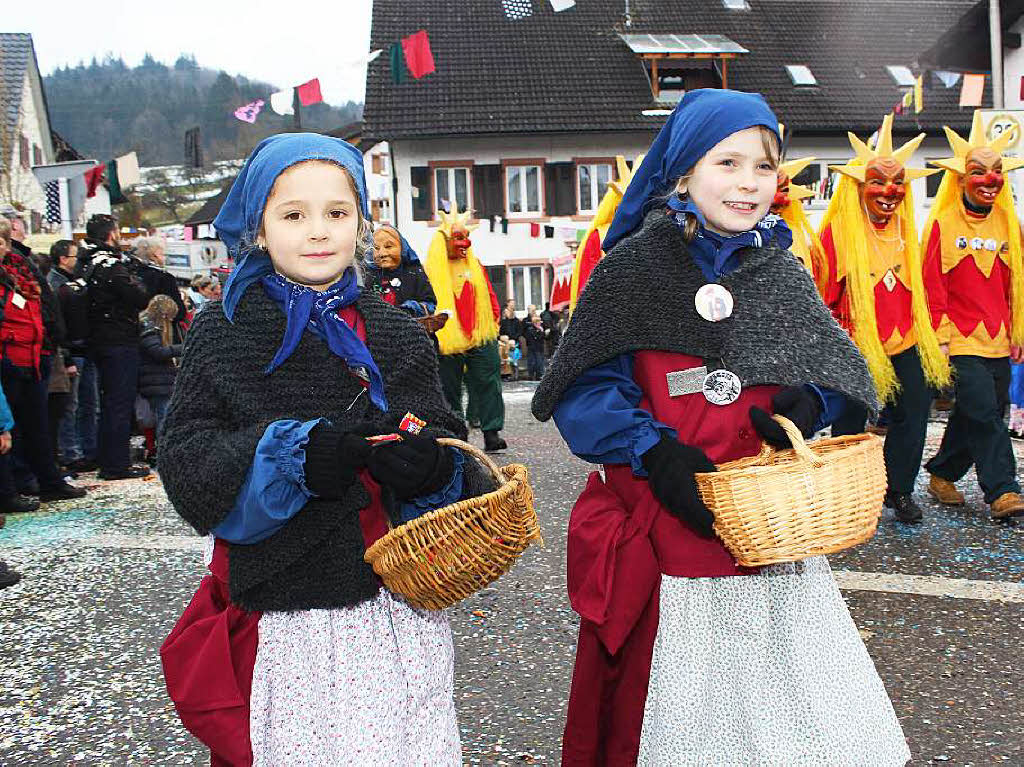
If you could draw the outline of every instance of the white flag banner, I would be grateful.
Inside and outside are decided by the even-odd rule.
[[[116,164],[119,184],[123,189],[139,183],[141,179],[138,160],[136,151],[133,151],[116,159]]]
[[[272,110],[279,115],[294,115],[293,102],[293,89],[286,89],[270,95],[270,102]]]
[[[949,71],[937,71],[933,72],[946,88],[951,88],[956,85],[960,78],[961,74],[962,73]]]

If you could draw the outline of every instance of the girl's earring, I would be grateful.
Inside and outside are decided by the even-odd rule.
[[[685,189],[677,192],[677,196],[680,201],[686,201],[689,193]]]

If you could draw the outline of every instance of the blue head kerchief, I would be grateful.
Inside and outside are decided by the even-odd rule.
[[[287,133],[268,137],[254,149],[234,183],[214,222],[217,232],[235,258],[236,264],[223,289],[223,310],[229,321],[248,285],[273,270],[268,255],[263,251],[250,247],[259,231],[266,202],[277,176],[290,167],[306,160],[325,160],[335,162],[347,170],[354,181],[363,217],[369,220],[369,214],[362,154],[354,147],[343,140],[313,133]]]
[[[634,173],[602,245],[604,251],[608,252],[621,239],[629,235],[641,225],[652,199],[669,191],[668,185],[691,169],[703,155],[726,137],[738,131],[757,126],[764,126],[778,135],[778,120],[760,94],[721,89],[698,89],[687,92],[655,139],[639,168]]]

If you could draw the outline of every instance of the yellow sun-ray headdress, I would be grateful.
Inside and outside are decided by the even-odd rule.
[[[962,191],[960,185],[960,178],[966,171],[966,160],[969,153],[975,149],[988,148],[1000,155],[1004,174],[1024,166],[1024,158],[1008,157],[1001,154],[1013,137],[1013,131],[1006,131],[991,141],[986,139],[982,113],[976,109],[969,137],[966,141],[946,125],[944,129],[954,156],[930,161],[934,165],[946,170],[937,191],[922,236],[921,250],[925,250],[936,220],[943,212],[961,204]],[[1017,321],[1024,316],[1024,256],[1022,252],[1021,232],[1019,227],[1010,184],[1005,183],[997,196],[992,209],[1005,217],[1007,224],[1009,248],[1008,263],[1010,274],[1011,314],[1010,340],[1013,344],[1024,345],[1024,322]]]
[[[976,109],[969,137],[966,141],[950,127],[943,126],[954,156],[950,158],[945,158],[929,161],[932,165],[962,175],[966,172],[965,164],[968,154],[975,149],[988,148],[1000,155],[1002,162],[1002,169],[1004,173],[1024,167],[1024,158],[1008,157],[1002,155],[1003,151],[1014,137],[1014,131],[1005,131],[992,140],[987,140],[981,111]]]
[[[570,286],[570,315],[575,309],[582,286],[580,285],[581,267],[588,241],[594,231],[598,232],[600,240],[604,238],[633,175],[633,169],[638,169],[645,157],[642,153],[635,159],[632,170],[622,155],[616,157],[617,180],[610,182],[594,216],[578,245]]]
[[[792,183],[792,179],[818,158],[812,156],[780,163],[778,171],[785,174],[790,180],[788,197],[791,203],[780,211],[780,215],[790,228],[793,234],[792,252],[805,266],[811,274],[819,290],[823,289],[828,277],[828,264],[818,236],[812,227],[800,200],[814,196],[815,192],[808,187]]]
[[[460,213],[456,204],[452,213],[447,213],[441,209],[437,211],[441,221],[438,230],[444,233],[446,237],[450,237],[453,230],[457,227],[465,228],[470,233],[478,227],[478,223],[473,224],[469,223],[472,218],[472,209],[467,208],[464,212]]]
[[[922,168],[911,168],[905,165],[925,137],[923,132],[894,151],[893,147],[892,132],[893,115],[889,113],[883,120],[874,147],[862,141],[852,132],[848,132],[848,137],[856,156],[851,162],[845,165],[830,165],[831,169],[851,178],[860,183],[864,183],[868,163],[873,159],[891,158],[899,161],[905,170],[905,178],[908,182],[931,175],[938,171]]]
[[[837,184],[818,233],[830,226],[836,250],[838,273],[834,279],[846,278],[846,289],[849,296],[853,339],[864,356],[874,380],[880,400],[892,402],[899,389],[899,380],[878,334],[874,296],[875,285],[870,274],[870,247],[866,234],[867,215],[862,206],[858,186],[864,182],[868,162],[874,159],[894,158],[904,167],[906,182],[930,175],[936,171],[909,167],[905,164],[924,137],[922,133],[893,152],[892,135],[892,113],[884,118],[874,149],[849,132],[849,139],[856,156],[846,165],[829,167],[843,175]],[[925,292],[920,251],[915,222],[912,191],[908,182],[904,199],[895,212],[905,249],[904,255],[910,279],[913,325],[917,340],[917,349],[927,382],[938,388],[948,385],[950,378],[949,366],[933,329]]]

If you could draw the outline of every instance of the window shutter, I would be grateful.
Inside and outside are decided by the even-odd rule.
[[[425,166],[415,166],[410,168],[410,184],[418,190],[418,195],[412,197],[413,221],[428,221],[432,219],[431,200],[431,191],[430,168]]]
[[[498,165],[473,165],[472,172],[473,206],[476,217],[481,219],[490,218],[496,215],[504,215],[504,201],[502,183],[502,167]]]
[[[545,165],[545,207],[547,216],[568,216],[575,215],[577,211],[574,182],[575,166],[571,161],[561,163],[549,163]]]
[[[381,155],[377,154],[371,155],[371,172],[374,174],[381,174],[382,170]]]

